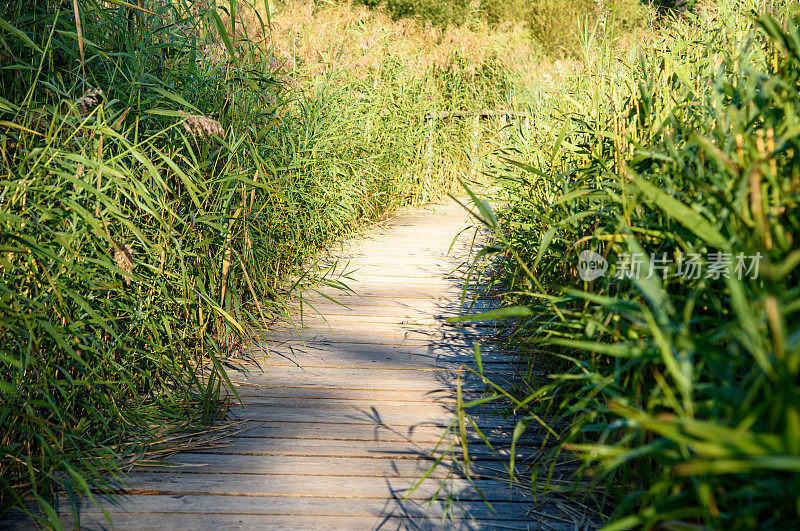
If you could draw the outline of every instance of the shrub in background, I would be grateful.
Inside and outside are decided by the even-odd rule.
[[[395,18],[418,16],[430,21],[436,25],[463,24],[469,17],[474,8],[472,0],[361,0],[364,4],[370,7],[382,6]]]
[[[484,17],[493,25],[522,23],[528,28],[533,39],[553,55],[575,55],[583,27],[594,25],[600,19],[613,12],[615,22],[620,29],[629,30],[643,25],[647,20],[647,4],[639,0],[572,0],[567,2],[559,0],[486,0],[478,2],[471,2],[464,0],[361,0],[366,5],[372,7],[383,6],[396,18],[417,16],[440,26],[451,24],[458,25]]]

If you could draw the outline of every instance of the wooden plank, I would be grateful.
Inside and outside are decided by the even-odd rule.
[[[355,304],[348,307],[333,304],[320,307],[305,306],[302,315],[298,309],[292,309],[291,314],[293,320],[300,323],[319,320],[323,322],[328,322],[340,319],[345,319],[350,322],[356,320],[367,323],[386,322],[402,324],[409,321],[430,324],[438,324],[445,319],[462,315],[457,309],[415,308],[405,308],[398,306],[392,308],[363,306]]]
[[[290,498],[286,497],[244,497],[211,495],[205,496],[190,495],[178,497],[159,495],[131,495],[126,498],[126,505],[135,507],[139,513],[174,513],[208,515],[212,514],[227,515],[247,514],[254,515],[299,516],[337,516],[352,517],[397,516],[404,514],[402,510],[405,502],[397,500],[390,504],[377,503],[373,500],[353,499],[343,504],[341,499],[317,497]],[[494,511],[482,502],[472,503],[466,502],[458,507],[454,507],[451,517],[455,519],[474,518],[523,519],[531,504],[527,502],[520,503],[502,502],[493,503]],[[406,512],[413,507],[414,515],[440,519],[443,513],[441,506],[428,506],[409,499]],[[99,507],[95,507],[88,501],[81,503],[84,514],[98,513],[100,507],[113,512],[122,512],[111,501],[98,497]]]
[[[410,223],[398,223],[382,229],[364,233],[361,237],[332,247],[330,252],[335,253],[335,249],[354,247],[372,242],[383,241],[401,235],[405,237],[406,242],[420,239],[425,240],[415,248],[420,248],[424,245],[436,244],[446,251],[450,249],[451,242],[455,242],[452,248],[458,248],[465,252],[453,254],[454,258],[469,256],[471,250],[471,244],[474,232],[467,225],[456,223],[444,224],[436,229],[449,234],[444,235],[438,234],[433,230],[426,230],[424,225]]]
[[[377,311],[383,308],[400,309],[409,309],[442,312],[457,312],[466,311],[477,305],[489,305],[492,301],[484,299],[474,301],[467,296],[462,304],[460,298],[446,297],[409,298],[401,299],[395,297],[365,298],[356,293],[349,296],[340,297],[332,296],[333,300],[314,295],[310,297],[304,297],[303,306],[310,306],[318,309],[323,312],[330,311],[338,311],[363,307],[368,308],[372,311]],[[296,311],[301,305],[294,304],[290,307]]]
[[[436,418],[435,426],[445,419],[445,426],[454,418],[455,400],[453,395],[434,398],[428,401],[380,401],[376,398],[355,400],[324,397],[320,398],[255,396],[243,397],[241,404],[232,405],[228,411],[235,418],[268,420],[284,414],[283,419],[292,419],[304,414],[309,421],[322,418],[326,415],[335,418],[336,423],[345,418],[357,423],[367,423],[372,422],[380,424],[406,425],[405,422],[390,422],[390,419],[404,420],[417,415],[423,425],[425,420],[432,423]],[[513,416],[509,419],[494,418],[504,413],[505,405],[484,404],[467,409],[467,413],[475,417],[490,418],[499,425],[515,424],[517,420]]]
[[[465,269],[472,264],[473,258],[455,257],[448,255],[443,252],[433,257],[420,253],[413,255],[403,252],[396,252],[389,250],[369,254],[359,253],[348,256],[331,256],[320,261],[315,265],[315,270],[327,272],[331,276],[335,276],[341,272],[347,272],[360,267],[397,267],[399,263],[406,267],[415,267],[428,269],[447,270],[451,268],[461,267]]]
[[[292,421],[300,423],[305,422],[316,422],[350,424],[365,424],[399,426],[448,426],[454,421],[455,415],[443,407],[439,412],[427,410],[418,412],[419,407],[400,409],[387,406],[376,406],[366,403],[361,406],[350,406],[346,408],[326,410],[317,408],[294,408],[258,406],[234,409],[229,412],[232,420]],[[511,418],[506,419],[476,412],[474,416],[479,427],[492,426],[515,426],[518,419]]]
[[[215,514],[132,512],[114,512],[112,526],[101,513],[83,513],[81,517],[81,529],[106,529],[146,531],[164,531],[164,529],[218,529],[272,531],[321,529],[330,530],[375,529],[427,529],[440,528],[443,524],[441,518],[428,518],[409,511],[410,515],[383,517],[324,516],[240,514]],[[541,529],[574,530],[574,524],[553,527],[550,523],[547,528],[535,526],[531,519],[498,521],[497,517],[488,520],[484,519],[463,519],[446,524],[455,529],[482,529],[488,527],[495,529]],[[68,529],[72,529],[72,522],[64,516],[64,523]],[[41,529],[33,524],[28,527],[16,527],[20,529]],[[409,507],[417,507],[418,503],[405,503]],[[339,499],[339,505],[343,505]]]
[[[376,375],[365,374],[366,369],[316,367],[302,368],[283,366],[272,366],[268,375],[261,372],[248,373],[240,371],[230,371],[228,375],[235,386],[278,387],[318,387],[334,389],[399,389],[415,391],[454,390],[457,378],[450,371],[427,371],[433,374],[426,374],[425,371],[416,370],[412,372],[401,369],[393,370],[375,369]],[[486,387],[474,376],[466,374],[463,379],[465,389],[482,389]],[[513,373],[493,373],[486,376],[495,383],[509,383],[513,378]]]
[[[345,369],[371,367],[382,370],[387,370],[405,368],[422,368],[426,369],[449,368],[456,370],[462,365],[473,366],[473,359],[460,356],[448,358],[444,356],[429,356],[400,353],[389,355],[378,353],[374,355],[355,353],[347,356],[345,349],[337,354],[326,354],[326,358],[300,351],[290,354],[284,354],[270,349],[269,357],[259,360],[251,365],[247,364],[238,365],[243,370],[263,370],[268,371],[270,367],[284,366],[284,367]],[[484,362],[484,369],[497,366],[505,367],[508,362],[501,360],[488,360]]]
[[[443,294],[434,291],[424,283],[420,283],[417,289],[427,287],[427,291],[411,292],[400,294],[396,285],[382,287],[378,285],[356,286],[357,291],[353,292],[343,291],[332,293],[324,292],[324,298],[316,294],[310,296],[306,295],[302,305],[294,304],[288,308],[294,313],[301,308],[310,307],[321,308],[321,312],[330,308],[351,308],[361,306],[377,309],[382,307],[434,310],[441,312],[457,312],[470,310],[477,305],[487,305],[493,302],[499,306],[499,300],[479,293],[467,292],[461,302],[462,292],[459,288],[448,290]],[[372,290],[365,294],[364,289]],[[389,292],[390,287],[394,292]],[[386,290],[385,294],[380,292]]]
[[[300,424],[289,421],[247,421],[239,426],[246,429],[236,437],[243,439],[256,439],[260,438],[334,440],[355,442],[368,441],[418,444],[429,443],[435,445],[442,437],[444,430],[440,427],[419,425],[411,426],[395,426],[384,424],[344,424],[325,422],[307,422]],[[488,427],[482,431],[494,444],[501,445],[510,444],[513,427],[509,425]],[[534,426],[525,431],[520,439],[525,444],[539,445],[545,434],[541,428]],[[468,433],[468,440],[480,444],[471,429]],[[261,443],[257,441],[243,442],[257,447]],[[226,446],[220,446],[216,451],[227,452]]]
[[[368,351],[375,352],[405,352],[418,355],[459,352],[472,360],[474,346],[477,342],[466,337],[450,340],[435,341],[421,337],[414,341],[409,341],[398,343],[379,343],[368,341],[361,342],[355,341],[338,341],[334,338],[300,341],[296,338],[280,339],[266,335],[259,337],[251,337],[251,344],[253,348],[266,349],[277,352],[281,349],[298,349],[311,352],[328,348],[335,349],[348,349],[354,352]],[[480,350],[487,355],[487,362],[492,356],[507,361],[513,360],[514,356],[499,345],[488,343],[483,343]]]
[[[438,320],[443,317],[447,318],[485,311],[496,307],[493,301],[484,299],[477,301],[466,301],[463,305],[456,303],[446,304],[442,303],[434,304],[413,303],[375,304],[363,303],[359,300],[349,300],[337,299],[337,302],[327,301],[311,301],[303,305],[290,308],[293,315],[298,316],[302,308],[303,314],[312,316],[319,314],[326,319],[331,316],[345,315],[352,319],[356,318],[381,316],[394,317],[398,319],[431,318]]]
[[[355,443],[349,440],[327,439],[295,439],[238,437],[218,446],[195,450],[199,454],[325,458],[339,458],[343,457],[390,460],[431,460],[453,451],[460,452],[460,444],[449,436],[435,442],[383,441],[367,441]],[[470,456],[500,463],[507,462],[510,457],[510,444],[499,444],[494,450],[475,442],[470,451]],[[542,442],[531,437],[516,447],[517,459],[523,457],[525,446],[538,447]],[[327,475],[336,475],[336,471],[327,471]]]
[[[243,401],[253,397],[302,398],[310,399],[317,398],[326,398],[364,402],[369,401],[375,401],[379,403],[392,402],[406,402],[410,403],[423,402],[432,402],[452,398],[452,390],[438,390],[430,391],[390,389],[358,389],[336,388],[296,387],[241,387],[237,389],[238,395]],[[465,391],[465,396],[469,398],[478,398],[484,390],[473,388]]]
[[[473,258],[470,254],[468,246],[457,244],[451,247],[449,241],[431,242],[423,247],[412,242],[421,236],[410,233],[408,236],[397,238],[382,238],[362,241],[357,244],[345,246],[337,253],[330,256],[333,261],[337,259],[342,263],[348,261],[352,263],[366,262],[391,256],[401,259],[395,263],[411,266],[426,266],[438,263],[444,263],[457,265],[469,262]]]
[[[366,242],[359,245],[343,248],[338,257],[343,260],[348,259],[354,262],[364,259],[368,260],[394,258],[400,263],[407,263],[411,265],[422,265],[424,260],[429,260],[433,262],[442,261],[449,263],[458,264],[466,260],[462,250],[457,248],[449,248],[449,245],[443,245],[423,248],[413,247],[402,241],[395,242]]]
[[[451,247],[451,239],[442,238],[442,239],[425,238],[425,235],[419,234],[410,231],[402,235],[378,235],[366,238],[356,243],[342,246],[339,256],[354,259],[371,256],[372,253],[391,252],[421,257],[427,254],[437,258],[446,258],[454,262],[465,259],[469,254],[469,245],[465,243],[457,243]],[[427,239],[423,244],[418,243],[420,238]]]
[[[451,249],[451,244],[456,237],[456,233],[463,228],[458,225],[451,225],[449,229],[444,226],[438,228],[443,232],[449,231],[449,234],[438,234],[434,232],[420,232],[418,227],[397,225],[389,230],[378,231],[363,234],[360,238],[345,242],[340,246],[334,248],[344,251],[354,248],[361,248],[373,245],[386,245],[390,243],[411,249],[418,252],[428,250],[441,251],[446,252]],[[453,247],[458,247],[468,252],[471,239],[463,234],[457,238]],[[467,253],[452,254],[456,258],[466,255]]]
[[[459,329],[468,327],[475,328],[491,328],[496,327],[496,323],[484,322],[471,322],[467,324],[451,323],[447,322],[446,317],[410,316],[392,316],[368,315],[363,315],[328,315],[322,316],[311,313],[301,316],[294,316],[295,326],[318,326],[328,325],[332,330],[339,329],[350,329],[354,321],[364,325],[370,325],[374,328],[379,324],[383,330],[390,329],[403,329],[409,327],[437,327]]]
[[[412,459],[372,458],[339,456],[333,457],[319,457],[275,455],[255,455],[232,453],[184,453],[169,459],[166,464],[134,468],[133,474],[144,470],[148,473],[181,474],[201,473],[206,474],[229,474],[236,470],[236,474],[254,475],[305,476],[307,481],[313,481],[316,476],[334,475],[338,477],[380,477],[417,479],[430,470],[435,461],[426,458]],[[475,454],[472,471],[477,477],[481,475],[497,475],[503,472],[503,463],[480,454]],[[448,477],[454,473],[453,465],[443,462],[430,472],[429,477],[441,479]]]
[[[328,256],[315,264],[314,270],[327,272],[329,277],[344,274],[348,275],[362,268],[388,269],[393,268],[400,271],[419,271],[425,273],[427,278],[434,278],[442,275],[446,275],[451,271],[467,272],[473,264],[475,257],[469,256],[457,248],[450,249],[446,244],[434,249],[421,249],[408,247],[396,242],[382,242],[374,241],[342,250],[339,254]]]
[[[249,420],[241,424],[240,428],[245,429],[236,437],[243,439],[269,438],[278,439],[296,439],[337,440],[355,442],[359,443],[351,446],[362,446],[359,442],[366,441],[411,444],[431,443],[435,445],[442,437],[443,431],[442,427],[424,426],[401,426],[379,425],[372,423],[343,425],[339,423],[327,422],[307,422],[300,424],[290,421],[265,421]],[[241,444],[253,444],[257,448],[260,442],[246,441]],[[226,451],[231,446],[220,446],[221,451]]]
[[[355,367],[369,365],[374,368],[457,368],[462,364],[474,366],[473,346],[420,346],[349,343],[331,343],[323,344],[315,343],[298,343],[290,345],[254,345],[249,348],[249,353],[254,355],[254,364],[264,369],[273,366],[332,367]],[[511,360],[508,354],[494,351],[482,352],[482,359],[484,366],[507,365]]]
[[[423,384],[433,383],[455,385],[459,372],[449,367],[441,368],[408,367],[374,368],[369,366],[338,368],[321,367],[273,366],[267,372],[254,367],[252,371],[247,371],[243,365],[242,370],[231,370],[227,373],[232,380],[265,384],[272,384],[298,386],[308,385],[292,380],[295,378],[308,377],[310,381],[318,381],[313,378],[335,384],[333,387],[366,388],[362,385],[349,385],[354,382],[372,381],[377,382],[398,382],[397,386],[388,388],[401,389],[429,389],[430,385],[423,385],[419,387],[400,385],[415,382]],[[515,373],[512,367],[494,367],[483,370],[487,378]],[[478,381],[477,376],[462,371],[462,381]],[[387,388],[377,384],[376,389]]]
[[[238,414],[242,410],[263,411],[273,408],[284,408],[288,410],[307,410],[316,408],[326,412],[359,410],[366,408],[393,413],[406,412],[412,408],[420,414],[451,412],[455,405],[455,398],[450,394],[445,396],[436,397],[428,401],[380,401],[378,397],[353,400],[328,397],[309,397],[305,396],[293,397],[282,397],[252,396],[244,399],[243,405],[230,408],[234,414]]]
[[[338,348],[372,349],[393,348],[404,348],[413,353],[423,353],[433,349],[460,350],[464,352],[469,352],[471,357],[475,344],[481,344],[481,352],[502,354],[508,360],[513,359],[514,355],[504,350],[503,346],[495,342],[487,342],[489,338],[472,334],[473,340],[468,336],[437,340],[428,336],[407,337],[404,341],[373,341],[371,336],[364,337],[365,341],[341,341],[337,337],[310,339],[302,339],[298,336],[291,336],[283,334],[277,337],[269,331],[251,337],[249,345],[260,351],[267,348],[288,348],[301,349],[310,348],[314,349],[327,347]],[[350,337],[357,338],[358,329],[351,331]]]
[[[252,396],[243,399],[243,405],[231,407],[231,411],[236,414],[242,410],[263,411],[273,408],[284,408],[288,411],[295,410],[308,410],[316,408],[326,412],[362,410],[364,408],[380,412],[393,413],[407,412],[411,410],[421,415],[429,414],[450,413],[454,410],[456,401],[454,395],[450,393],[446,395],[433,396],[428,400],[422,401],[418,400],[414,401],[393,400],[385,401],[380,400],[381,396],[377,394],[371,398],[345,399],[327,396],[321,397],[296,396],[290,397]],[[489,404],[475,407],[488,415],[493,411],[501,411],[506,406],[493,407]]]
[[[397,291],[402,291],[403,286],[407,284],[410,285],[421,284],[427,286],[430,292],[435,292],[439,288],[445,289],[455,287],[463,288],[465,283],[464,279],[459,276],[433,278],[429,278],[424,276],[415,277],[393,276],[389,271],[385,274],[374,273],[367,276],[366,275],[340,280],[347,286],[357,292],[360,286],[388,284],[395,287]]]
[[[487,500],[505,501],[517,494],[516,490],[501,482],[479,479],[474,481],[474,487],[469,481],[460,479],[447,479],[444,484],[439,479],[430,479],[423,482],[414,492],[409,492],[416,481],[409,478],[319,476],[310,481],[306,477],[245,474],[206,474],[202,473],[186,474],[167,474],[152,472],[136,472],[120,476],[120,494],[196,495],[214,495],[225,494],[239,496],[327,497],[345,499],[361,498],[390,500],[407,496],[415,500],[445,499],[449,497],[460,500],[481,500],[480,496],[473,487],[479,488]]]
[[[393,345],[414,343],[418,344],[441,343],[449,341],[470,341],[487,342],[491,339],[487,333],[487,329],[465,328],[421,327],[403,326],[386,329],[379,329],[373,326],[356,323],[349,327],[341,326],[334,328],[325,324],[313,326],[302,327],[298,324],[298,331],[285,326],[281,329],[273,328],[265,332],[261,332],[265,338],[276,341],[299,342],[303,340],[310,342],[365,343]]]
[[[208,473],[228,474],[232,471],[242,474],[303,476],[329,475],[331,470],[341,477],[355,476],[366,477],[393,477],[418,478],[431,467],[432,461],[425,459],[384,459],[340,456],[332,457],[289,456],[283,455],[255,455],[232,453],[225,454],[215,453],[185,453],[170,459],[167,465],[133,469],[135,474],[144,469],[149,473],[166,473],[170,474],[187,473]],[[432,477],[441,478],[447,476],[449,468],[445,463],[440,469],[433,472]]]
[[[269,387],[273,388],[284,387],[309,387],[333,389],[369,389],[384,390],[389,389],[413,391],[429,391],[448,390],[453,393],[458,382],[458,375],[453,371],[420,370],[408,371],[404,369],[374,369],[379,373],[375,378],[365,373],[369,368],[345,368],[272,366],[270,372],[283,374],[285,377],[272,377],[260,371],[249,373],[237,371],[230,375],[231,381],[236,387]],[[483,390],[487,386],[473,373],[464,373],[461,377],[462,389]],[[514,380],[514,373],[490,373],[485,370],[484,375],[488,380],[497,384],[506,384]]]
[[[415,267],[391,265],[392,260],[399,261],[403,258],[386,257],[383,263],[371,263],[351,264],[347,271],[332,277],[348,286],[352,286],[353,281],[363,284],[369,283],[367,279],[374,277],[407,278],[410,283],[414,280],[421,281],[434,277],[460,279],[465,278],[468,271],[468,265],[450,264],[440,267],[425,267],[421,266]]]
[[[426,267],[445,266],[454,267],[470,264],[474,259],[463,246],[457,245],[451,248],[449,242],[443,242],[422,248],[407,242],[419,235],[409,235],[409,236],[392,240],[388,239],[365,241],[355,245],[343,247],[339,253],[329,256],[323,264],[348,264],[352,267],[362,264],[367,264],[384,261],[389,258],[396,259],[394,265],[400,267]]]
[[[332,298],[337,299],[346,300],[351,297],[366,298],[377,297],[384,298],[391,297],[396,300],[400,301],[411,298],[418,299],[423,299],[427,298],[432,300],[451,299],[459,299],[462,295],[462,288],[458,286],[452,286],[438,289],[434,291],[425,283],[421,281],[415,284],[408,283],[403,285],[401,289],[392,284],[380,284],[360,285],[354,286],[355,292],[342,291],[330,292],[329,294]],[[468,290],[466,296],[469,298],[473,296],[481,296],[481,294],[473,290]]]

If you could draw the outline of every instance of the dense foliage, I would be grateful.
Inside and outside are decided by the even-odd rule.
[[[664,526],[672,528],[796,528],[800,522],[800,214],[800,18],[781,2],[721,2],[670,22],[641,47],[622,54],[602,28],[586,35],[583,70],[550,93],[543,93],[535,109],[537,128],[528,145],[495,169],[500,187],[497,221],[483,203],[482,219],[497,230],[496,251],[505,267],[497,280],[506,287],[508,308],[501,315],[519,318],[511,341],[533,371],[513,401],[522,427],[541,428],[534,419],[544,419],[559,437],[558,459],[583,458],[587,477],[603,487],[613,529]],[[595,276],[581,259],[584,252],[594,251]],[[519,469],[545,487],[546,473]]]
[[[3,510],[33,495],[53,524],[53,495],[58,489],[72,496],[105,487],[112,471],[155,448],[169,446],[180,430],[197,428],[220,417],[221,356],[234,353],[249,325],[281,316],[289,275],[324,245],[398,206],[439,196],[453,188],[452,172],[467,160],[457,143],[464,137],[457,127],[444,124],[436,133],[449,139],[430,155],[449,162],[435,172],[423,172],[425,113],[463,105],[500,105],[508,96],[508,80],[500,63],[481,65],[469,72],[449,66],[460,58],[451,55],[435,73],[388,55],[379,57],[375,72],[358,78],[331,68],[308,86],[299,65],[270,52],[268,43],[248,37],[241,28],[261,27],[249,35],[268,33],[253,9],[230,13],[214,10],[211,2],[139,2],[139,7],[92,0],[78,2],[20,1],[0,5],[0,426],[0,500]]]

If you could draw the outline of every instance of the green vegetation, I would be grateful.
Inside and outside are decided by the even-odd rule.
[[[439,124],[436,172],[424,172],[425,113],[467,106],[504,107],[511,96],[509,74],[497,53],[485,49],[478,63],[452,49],[436,49],[437,59],[420,66],[371,34],[363,37],[365,43],[383,43],[379,54],[370,49],[354,58],[368,63],[346,64],[343,43],[331,38],[323,49],[290,34],[293,49],[309,44],[305,57],[271,45],[282,40],[266,26],[266,14],[238,2],[232,12],[178,2],[76,2],[17,0],[0,6],[0,430],[0,510],[34,497],[43,513],[36,518],[56,526],[52,500],[58,490],[72,498],[105,488],[116,470],[152,451],[166,452],[183,445],[181,434],[223,418],[221,358],[234,354],[250,326],[282,315],[289,277],[320,248],[398,206],[441,196],[455,187],[453,173],[466,168],[465,133],[457,124]],[[314,11],[313,16],[347,19],[349,6]],[[271,18],[284,23],[306,8],[291,5]],[[342,61],[313,61],[323,54],[334,55]]]
[[[800,523],[800,242],[800,23],[795,6],[763,1],[705,3],[701,11],[673,19],[626,51],[616,46],[610,23],[583,33],[583,60],[574,75],[541,93],[534,107],[536,130],[525,147],[505,152],[506,162],[497,165],[496,219],[484,202],[478,215],[495,231],[494,251],[504,268],[495,281],[506,289],[504,317],[517,317],[510,343],[533,371],[512,393],[513,411],[521,417],[518,431],[541,429],[540,420],[556,433],[553,464],[580,457],[584,463],[581,485],[594,487],[589,498],[610,516],[609,528],[796,528]],[[587,282],[579,276],[579,253],[594,250],[611,264],[606,274]],[[514,479],[552,490],[544,464],[538,469],[518,468]],[[632,256],[639,261],[638,273],[630,267]],[[700,274],[691,273],[692,262],[701,265]],[[752,257],[760,257],[756,274]]]

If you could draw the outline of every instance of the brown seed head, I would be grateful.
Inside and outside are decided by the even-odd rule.
[[[206,137],[210,138],[216,135],[224,138],[224,129],[220,122],[200,115],[196,115],[185,113],[181,111],[180,115],[185,117],[183,127],[187,134],[195,138],[201,138]]]
[[[84,93],[84,94],[76,103],[82,115],[87,115],[92,108],[99,104],[103,96],[103,91],[100,89],[93,89]]]
[[[114,254],[114,258],[118,268],[124,272],[125,285],[129,285],[132,276],[134,263],[133,260],[133,250],[128,244],[121,240],[115,241]]]

